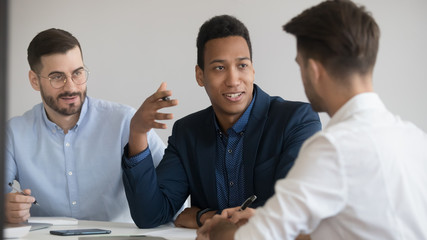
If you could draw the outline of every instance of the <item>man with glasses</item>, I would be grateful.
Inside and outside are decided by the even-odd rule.
[[[129,124],[135,110],[131,107],[92,98],[86,96],[89,71],[84,65],[81,48],[77,39],[68,32],[58,29],[48,29],[38,34],[31,42],[28,48],[28,61],[30,66],[29,79],[32,87],[41,93],[42,102],[21,116],[12,118],[7,125],[5,175],[7,184],[17,180],[26,195],[17,193],[6,193],[5,214],[7,222],[16,223],[25,221],[31,216],[65,216],[88,220],[119,221],[131,221],[121,176],[120,160],[123,153],[123,148],[129,138]],[[150,151],[156,166],[160,161],[164,152],[165,145],[153,130],[147,133]],[[10,192],[12,188],[5,187]],[[33,204],[36,199],[38,204]]]

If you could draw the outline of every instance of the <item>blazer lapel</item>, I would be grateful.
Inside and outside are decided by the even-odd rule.
[[[267,116],[270,102],[269,100],[269,96],[256,85],[254,83],[254,89],[256,89],[257,93],[253,108],[247,125],[243,149],[243,162],[244,166],[245,188],[245,197],[251,196],[253,193],[253,172],[257,156],[258,149],[259,145],[262,135],[265,124],[267,120]]]
[[[195,150],[197,153],[197,157],[199,165],[200,177],[201,186],[204,192],[204,196],[207,196],[208,205],[216,207],[215,209],[218,209],[215,169],[216,167],[215,163],[216,159],[216,131],[214,123],[214,113],[212,107],[211,110],[206,114],[206,118],[201,121],[201,127],[204,130],[197,133],[197,147]]]

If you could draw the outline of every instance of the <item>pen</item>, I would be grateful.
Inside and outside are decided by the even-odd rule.
[[[256,199],[257,198],[256,195],[252,195],[252,196],[245,200],[241,206],[239,210],[239,211],[243,211],[244,210],[252,204]]]
[[[161,98],[163,99],[161,100],[165,101],[169,101],[171,99],[167,96]]]
[[[27,196],[31,196],[25,193],[20,189],[19,189],[14,186],[13,185],[12,183],[8,183],[9,186],[13,188],[12,189],[23,195]],[[33,203],[34,204],[40,206],[37,201],[36,199]]]

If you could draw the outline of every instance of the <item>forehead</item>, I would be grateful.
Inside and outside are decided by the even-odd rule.
[[[72,49],[71,49],[64,53],[57,53],[41,56],[42,71],[54,71],[52,70],[65,72],[68,71],[72,71],[78,68],[83,66],[83,61],[82,57],[81,52],[78,46],[77,46]]]
[[[238,58],[246,57],[250,59],[250,53],[248,45],[246,41],[243,37],[237,36],[229,36],[229,37],[213,39],[206,42],[205,47],[204,57],[206,64],[211,60],[218,59],[222,59],[235,58],[240,57]]]

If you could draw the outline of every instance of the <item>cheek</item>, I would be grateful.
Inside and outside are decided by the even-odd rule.
[[[251,72],[250,72],[246,74],[245,78],[247,83],[252,84],[254,81],[254,74]]]

